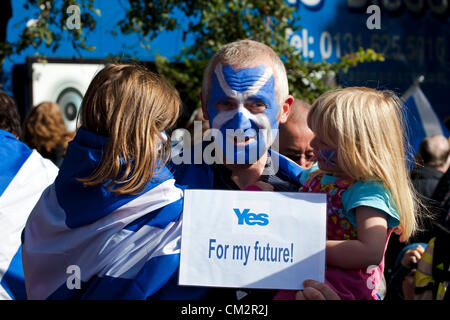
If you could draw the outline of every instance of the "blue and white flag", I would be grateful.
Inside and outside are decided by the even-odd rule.
[[[448,138],[449,137],[449,133],[434,111],[430,103],[422,91],[419,85],[416,85],[413,89],[409,91],[404,98],[404,113],[406,129],[409,142],[413,150],[414,154],[417,153],[419,147],[422,140],[426,137],[434,135],[442,135]]]
[[[89,176],[101,161],[102,152],[107,144],[107,139],[80,128],[74,140],[70,143],[63,163],[54,184],[45,191],[28,219],[24,232],[23,247],[23,261],[28,299],[141,299],[156,298],[179,299],[183,298],[196,299],[196,295],[190,295],[177,286],[181,232],[181,216],[183,205],[183,190],[176,186],[171,173],[164,167],[140,195],[115,195],[103,186],[93,187],[85,187],[76,178]]]
[[[29,215],[45,188],[53,182],[58,172],[58,168],[50,161],[42,157],[37,151],[29,149],[25,144],[21,142],[10,133],[0,129],[0,233],[1,237],[0,246],[0,299],[26,299],[26,295],[21,253],[21,234]]]

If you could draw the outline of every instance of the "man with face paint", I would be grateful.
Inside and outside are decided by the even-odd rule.
[[[205,162],[204,155],[200,164],[193,156],[191,163],[169,164],[177,183],[193,189],[207,189],[240,190],[259,183],[267,184],[275,191],[299,191],[299,177],[303,169],[294,162],[270,149],[277,137],[279,124],[286,122],[294,98],[288,93],[288,83],[285,68],[279,57],[270,47],[252,40],[242,40],[225,45],[216,53],[205,70],[201,95],[202,109],[205,119],[209,121],[214,137],[212,141],[203,142],[202,150],[214,146],[215,160],[212,164]],[[223,299],[240,299],[241,297],[271,299],[275,292],[268,290],[254,290],[214,289],[211,296]]]
[[[171,166],[178,184],[188,185],[188,188],[238,190],[244,189],[248,186],[262,181],[271,185],[275,191],[298,191],[298,178],[302,169],[292,161],[270,149],[276,141],[279,124],[286,122],[294,99],[288,92],[288,84],[285,68],[279,57],[270,47],[252,40],[241,40],[226,45],[216,53],[205,70],[201,95],[202,109],[204,116],[209,122],[214,142],[203,142],[203,149],[213,146],[215,161],[211,164],[204,161],[197,163],[193,158],[191,162]]]

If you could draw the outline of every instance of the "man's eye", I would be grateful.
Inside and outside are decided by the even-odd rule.
[[[261,112],[265,110],[266,109],[266,105],[264,103],[260,102],[251,102],[253,103],[249,103],[246,105],[247,109],[248,109],[253,112]]]
[[[307,153],[305,157],[308,161],[315,160],[315,158],[314,153]]]
[[[301,154],[297,153],[290,153],[286,154],[287,157],[293,160],[297,161],[301,156]]]
[[[226,100],[224,101],[219,102],[217,106],[220,108],[232,108],[234,107],[234,103],[231,101]]]

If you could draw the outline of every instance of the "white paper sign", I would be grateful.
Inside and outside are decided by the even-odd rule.
[[[179,285],[250,288],[287,289],[299,290],[303,288],[302,283],[306,278],[323,282],[325,269],[326,213],[326,194],[280,192],[204,190],[186,190],[184,201]]]

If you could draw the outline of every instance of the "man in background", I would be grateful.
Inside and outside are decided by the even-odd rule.
[[[294,99],[288,119],[284,124],[280,124],[279,131],[279,152],[283,155],[292,160],[302,167],[303,169],[307,169],[313,166],[316,161],[313,151],[313,149],[310,145],[311,140],[314,138],[314,134],[308,126],[307,123],[307,117],[312,105],[298,99]]]
[[[435,136],[426,137],[421,143],[416,156],[416,160],[418,164],[411,172],[412,183],[419,194],[426,198],[431,198],[432,195],[439,181],[448,168],[450,163],[450,146],[448,141],[444,136],[438,135],[433,135]]]
[[[450,160],[450,148],[448,140],[444,136],[438,135],[433,135],[425,138],[421,143],[416,156],[417,165],[410,173],[412,184],[422,199],[423,203],[428,209],[418,215],[423,217],[420,220],[420,230],[413,235],[408,241],[408,243],[403,243],[399,241],[399,236],[395,234],[391,236],[385,256],[385,276],[389,280],[387,300],[407,299],[413,297],[414,293],[413,290],[414,276],[418,262],[421,258],[430,239],[436,235],[436,228],[432,220],[440,221],[444,213],[439,213],[435,218],[428,215],[439,209],[440,203],[432,200],[433,194],[437,186],[439,181],[443,176],[449,166]]]

